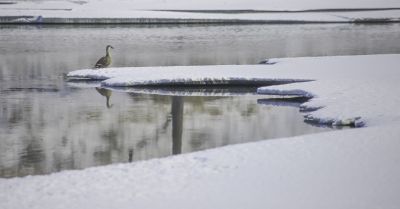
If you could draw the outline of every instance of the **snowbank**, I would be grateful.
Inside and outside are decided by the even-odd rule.
[[[101,84],[104,86],[115,86],[119,87],[136,86],[177,86],[216,85],[240,85],[255,86],[310,81],[310,79],[299,76],[298,78],[282,77],[267,76],[275,73],[276,68],[268,68],[269,65],[220,65],[218,66],[179,66],[157,67],[132,67],[99,69],[101,70],[87,69],[72,71],[66,75],[71,79],[105,80]]]
[[[316,23],[331,22],[400,22],[400,2],[392,0],[379,1],[375,0],[359,1],[321,1],[313,0],[303,1],[287,0],[283,1],[273,0],[264,1],[260,0],[245,1],[241,0],[228,1],[224,0],[212,1],[204,1],[160,0],[147,1],[143,0],[133,1],[124,0],[104,1],[93,0],[81,1],[64,1],[24,1],[13,4],[0,4],[0,23],[79,23],[83,24],[94,23],[250,23],[297,23],[312,22]]]
[[[255,86],[299,82],[294,84],[264,87],[258,89],[258,93],[274,95],[307,97],[312,99],[300,106],[302,110],[308,112],[305,116],[306,121],[312,123],[338,126],[349,125],[359,127],[372,124],[389,123],[400,118],[400,110],[397,106],[400,102],[400,98],[392,95],[400,95],[400,89],[396,87],[400,73],[397,69],[400,59],[400,55],[365,55],[357,56],[317,57],[270,59],[269,62],[276,62],[272,65],[249,65],[195,66],[151,67],[129,68],[113,68],[97,70],[86,69],[70,72],[67,77],[94,79],[100,79],[103,86],[155,86],[226,85],[251,85]],[[384,100],[386,105],[380,105]],[[313,82],[302,82],[314,80]]]
[[[133,1],[129,0],[84,0],[80,1],[60,0],[42,0],[40,1],[16,1],[16,4],[3,4],[3,8],[38,10],[70,10],[87,9],[128,10],[214,10],[247,10],[270,11],[300,11],[304,10],[331,9],[351,9],[364,8],[368,9],[379,8],[400,8],[400,3],[396,0],[356,0],[352,1],[342,0],[331,1],[327,0],[257,0],[210,0],[198,1],[172,0],[137,0]]]
[[[396,70],[399,63],[399,55],[366,55],[368,56],[345,57],[321,58],[315,59],[314,63],[314,67],[305,65],[308,62],[312,62],[313,58],[299,58],[305,59],[303,63],[298,62],[296,66],[291,69],[293,74],[302,73],[302,69],[307,68],[313,74],[316,81],[312,82],[292,84],[277,87],[273,86],[259,88],[258,93],[263,94],[304,96],[308,97],[313,96],[313,98],[300,107],[305,110],[317,110],[306,115],[306,121],[322,124],[337,125],[346,125],[350,124],[355,126],[372,125],[386,123],[390,123],[399,119],[400,115],[396,113],[398,104],[400,104],[400,97],[393,95],[400,95],[400,90],[397,86],[400,71]],[[285,60],[290,63],[289,59],[283,59]]]

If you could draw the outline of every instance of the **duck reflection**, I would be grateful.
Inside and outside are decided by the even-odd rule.
[[[127,151],[129,151],[128,154],[128,161],[131,162],[133,161],[133,149],[131,148]]]
[[[172,119],[172,141],[173,139],[172,147],[172,151],[173,155],[182,153],[182,143],[183,113],[184,104],[183,97],[175,96],[173,97],[172,98],[172,105],[171,109]]]
[[[110,98],[112,94],[112,91],[104,88],[97,87],[94,89],[96,89],[98,93],[105,97],[106,97],[106,104],[107,108],[110,108],[114,105],[110,104]]]

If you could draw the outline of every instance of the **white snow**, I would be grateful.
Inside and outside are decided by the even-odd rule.
[[[321,9],[361,8],[381,8],[400,7],[400,3],[396,0],[355,0],[351,1],[341,0],[332,1],[326,0],[249,0],[245,1],[241,0],[210,0],[196,1],[174,0],[81,0],[74,1],[68,0],[42,0],[40,1],[16,1],[18,4],[8,4],[2,6],[5,8],[32,9],[76,9],[80,8],[99,9],[106,9],[111,10],[115,9],[122,10],[284,10],[294,11],[298,10]]]
[[[114,68],[109,68],[97,70],[95,69],[87,69],[72,71],[66,75],[71,78],[76,78],[96,80],[104,80],[102,83],[103,86],[145,86],[168,85],[193,85],[208,84],[221,85],[231,83],[236,83],[251,84],[257,81],[260,82],[294,82],[309,81],[310,79],[305,79],[300,76],[294,79],[289,76],[284,77],[284,76],[274,78],[267,75],[275,74],[275,72],[278,68],[267,67],[270,65],[221,65],[217,66],[179,66],[157,67],[136,67]]]
[[[136,1],[121,0],[113,1],[107,0],[103,1],[93,0],[85,1],[39,1],[41,2],[27,1],[17,2],[17,4],[8,4],[0,5],[1,16],[32,16],[36,17],[41,16],[44,22],[49,21],[48,18],[62,18],[54,21],[69,22],[72,20],[61,20],[64,18],[86,18],[90,19],[97,18],[97,21],[108,22],[105,20],[98,20],[102,18],[107,19],[123,18],[134,19],[139,23],[144,21],[144,19],[162,22],[162,21],[175,22],[184,22],[188,20],[214,21],[268,21],[277,22],[281,21],[306,22],[351,22],[359,20],[372,19],[377,19],[389,21],[400,21],[400,10],[358,11],[334,11],[287,13],[284,12],[276,13],[265,12],[261,13],[243,12],[237,13],[223,13],[222,10],[248,10],[283,11],[297,11],[317,9],[384,8],[400,8],[400,2],[393,0],[377,1],[379,0],[350,1],[329,1],[305,0],[301,1],[289,0],[280,1],[276,0],[270,0],[266,1],[258,0],[246,1],[240,0],[228,1],[224,0],[210,1],[155,0],[151,1],[140,0]],[[26,22],[26,19],[17,18],[19,19],[7,20],[13,22]],[[215,13],[203,12],[207,10],[220,11]],[[188,12],[188,11],[196,10],[200,12]],[[34,17],[31,21],[37,20]]]
[[[248,9],[259,10],[301,10],[310,9],[333,8],[358,8],[362,7],[365,8],[398,7],[400,6],[399,2],[395,0],[358,0],[350,1],[342,0],[332,1],[324,0],[320,1],[316,0],[252,0],[245,1],[241,0],[212,0],[196,1],[174,0],[137,0],[133,1],[127,0],[119,0],[117,5],[114,1],[103,1],[89,0],[87,5],[100,5],[106,4],[113,8],[124,8],[131,8],[145,10],[157,9],[162,10],[244,10]]]
[[[311,73],[316,81],[312,82],[292,84],[277,87],[273,86],[259,88],[258,93],[278,95],[287,95],[316,96],[301,106],[305,109],[319,109],[306,115],[308,120],[314,120],[318,123],[326,123],[336,125],[343,125],[354,122],[358,125],[374,125],[393,122],[400,119],[397,108],[400,101],[400,90],[397,86],[400,71],[397,68],[400,59],[400,55],[368,55],[364,56],[323,58],[300,58],[296,64],[292,69],[293,78],[296,78],[296,74],[303,75],[303,68],[307,68],[307,73]],[[290,59],[283,59],[279,62],[287,62],[286,65],[291,63]]]

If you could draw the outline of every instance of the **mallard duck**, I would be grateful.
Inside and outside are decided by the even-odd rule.
[[[94,68],[104,68],[108,67],[111,63],[111,57],[109,52],[109,48],[114,49],[111,45],[107,45],[106,50],[106,56],[100,58],[95,65]]]

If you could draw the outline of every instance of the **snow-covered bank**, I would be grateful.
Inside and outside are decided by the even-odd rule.
[[[22,13],[22,15],[17,15],[7,12],[5,16],[0,16],[0,23],[23,24],[31,23],[34,24],[193,24],[234,23],[258,23],[281,24],[312,23],[385,23],[400,22],[400,9],[398,10],[370,11],[358,12],[333,12],[327,13],[315,12],[293,13],[282,12],[280,13],[263,13],[259,12],[237,13],[217,13],[199,12],[197,13],[181,11],[116,11],[112,13],[93,13],[85,11],[74,12],[68,11],[51,11],[47,12],[37,11],[30,11]]]
[[[39,176],[9,179],[0,179],[0,208],[5,209],[17,208],[22,209],[73,208],[77,209],[90,208],[183,208],[238,208],[308,208],[312,209],[323,208],[336,208],[370,209],[377,208],[396,209],[400,203],[398,196],[400,189],[399,148],[400,123],[398,121],[392,125],[337,131],[319,134],[230,146],[211,150],[148,161],[86,169],[82,171],[68,171],[45,176]]]
[[[235,84],[258,85],[286,83],[315,80],[311,82],[304,82],[287,85],[271,86],[258,89],[258,93],[263,94],[301,96],[313,98],[301,106],[302,110],[316,110],[306,114],[306,120],[314,123],[332,125],[352,125],[358,127],[374,124],[389,123],[400,118],[398,106],[400,98],[392,95],[400,95],[400,89],[396,87],[400,73],[397,69],[399,65],[400,55],[366,55],[360,56],[315,57],[270,59],[269,62],[277,62],[272,65],[249,65],[197,66],[150,67],[130,68],[113,68],[97,70],[86,69],[70,72],[67,76],[92,79],[101,79],[104,86],[148,86],[167,85],[171,86],[178,85],[214,85]],[[381,106],[382,101],[386,101],[385,105]]]
[[[357,126],[369,125],[383,123],[390,123],[400,119],[397,108],[400,101],[400,90],[397,86],[400,71],[396,70],[399,63],[399,55],[369,55],[365,56],[348,57],[320,58],[314,60],[315,68],[299,63],[291,69],[293,74],[302,73],[302,69],[307,68],[317,81],[312,82],[292,84],[277,87],[273,86],[259,88],[258,93],[265,94],[280,95],[313,96],[314,98],[302,105],[302,109],[307,110],[316,110],[306,115],[306,120],[311,122],[336,125],[344,125],[352,123]],[[309,63],[314,58],[307,58]]]
[[[0,23],[58,23],[81,24],[102,23],[106,24],[113,23],[134,23],[138,24],[147,23],[333,23],[354,22],[358,23],[367,22],[400,22],[400,3],[389,0],[360,2],[360,4],[342,1],[333,3],[328,1],[295,1],[291,0],[281,1],[270,0],[266,1],[254,0],[249,2],[240,0],[229,2],[222,0],[217,1],[187,2],[177,0],[161,1],[128,1],[124,0],[112,1],[103,1],[90,0],[86,1],[42,1],[38,2],[28,1],[18,2],[14,4],[0,4]]]
[[[400,8],[400,3],[396,0],[352,0],[354,1],[340,0],[333,1],[325,0],[245,0],[212,0],[196,1],[174,0],[137,0],[133,1],[129,0],[84,0],[80,1],[68,0],[43,0],[39,1],[29,0],[20,1],[9,1],[17,4],[10,4],[8,8],[31,9],[71,9],[69,10],[80,8],[104,9],[105,8],[111,10],[115,9],[138,10],[268,10],[293,11],[304,10],[327,9],[350,8],[348,9],[363,8]]]
[[[278,84],[296,82],[303,82],[313,80],[309,78],[304,79],[300,76],[293,78],[283,76],[274,78],[273,76],[268,77],[267,71],[272,74],[274,68],[268,68],[267,65],[221,65],[213,66],[179,66],[157,67],[136,67],[114,68],[109,68],[97,70],[87,69],[72,71],[66,75],[71,79],[105,80],[101,84],[104,86],[115,86],[119,87],[136,86],[163,86],[167,85],[171,86],[220,85],[243,85],[254,86]]]

